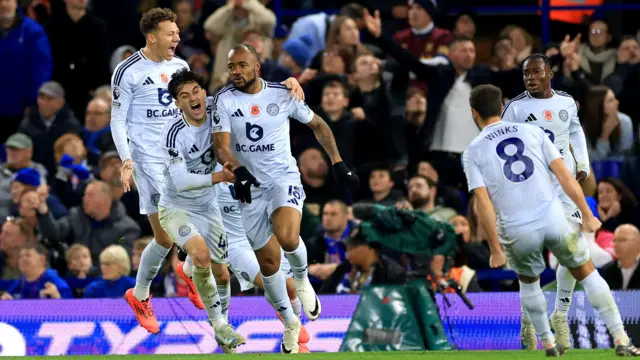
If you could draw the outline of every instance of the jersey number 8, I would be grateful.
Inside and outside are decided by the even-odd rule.
[[[503,166],[503,173],[509,181],[517,183],[527,180],[534,173],[534,164],[531,158],[524,155],[525,146],[521,139],[513,137],[505,139],[498,144],[496,148],[496,153],[501,159],[505,160],[505,164]],[[524,170],[519,173],[514,173],[512,169],[512,165],[517,162],[520,162],[524,164]],[[516,146],[516,152],[512,155],[508,155],[504,150],[510,145]]]

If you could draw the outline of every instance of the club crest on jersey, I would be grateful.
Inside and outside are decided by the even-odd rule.
[[[189,226],[185,225],[184,225],[179,228],[179,235],[183,237],[188,235],[191,231],[191,228]]]
[[[273,103],[272,103],[268,105],[267,110],[268,114],[272,116],[276,116],[279,112],[279,108],[277,104]]]
[[[567,110],[564,110],[564,109],[559,112],[559,116],[562,121],[565,122],[568,120],[568,114]]]
[[[256,116],[260,115],[261,111],[259,106],[257,105],[252,105],[250,109],[250,112],[252,116]]]
[[[169,76],[165,73],[161,73],[160,76],[161,81],[165,83],[168,83],[169,81]]]
[[[114,87],[113,90],[113,99],[117,100],[120,96],[120,90],[116,87]]]
[[[156,193],[151,196],[151,200],[153,205],[156,206],[158,205],[160,198],[160,194]]]
[[[545,110],[543,114],[545,119],[545,120],[549,121],[553,120],[553,112],[550,110]]]

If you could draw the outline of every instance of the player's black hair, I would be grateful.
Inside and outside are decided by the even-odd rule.
[[[198,84],[201,88],[205,88],[204,81],[201,76],[194,72],[189,70],[186,68],[182,68],[174,73],[171,77],[168,87],[169,92],[172,97],[177,100],[178,93],[183,85],[190,82],[194,82]]]
[[[252,46],[248,44],[244,43],[236,45],[232,48],[234,52],[238,50],[243,50],[248,52],[252,54],[255,58],[258,63],[259,61],[259,56],[255,48]]]
[[[551,68],[551,66],[549,58],[545,55],[541,53],[535,53],[528,56],[524,59],[522,63],[522,67],[524,67],[525,63],[529,61],[530,60],[541,60],[544,62],[545,66]]]
[[[469,99],[471,108],[477,112],[482,119],[488,119],[492,117],[500,117],[502,110],[502,92],[497,86],[486,84],[477,86],[471,91],[470,99]]]

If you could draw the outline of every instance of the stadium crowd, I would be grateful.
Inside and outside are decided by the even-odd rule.
[[[0,235],[0,298],[120,297],[133,286],[141,252],[150,241],[151,228],[146,217],[139,214],[137,191],[124,193],[120,175],[122,165],[110,133],[111,90],[108,83],[115,66],[144,44],[137,26],[140,14],[153,7],[170,7],[176,12],[181,41],[175,53],[207,80],[210,95],[227,83],[226,55],[233,45],[243,42],[253,46],[261,58],[261,78],[278,83],[293,75],[303,85],[307,103],[330,125],[345,163],[368,183],[352,194],[334,184],[329,160],[309,129],[291,121],[293,155],[297,158],[306,197],[301,235],[308,249],[310,274],[317,280],[318,290],[324,293],[355,293],[365,284],[402,282],[408,266],[403,256],[348,239],[360,221],[355,205],[374,204],[425,212],[433,220],[451,224],[458,236],[453,267],[443,275],[455,277],[466,291],[495,290],[477,274],[489,269],[489,249],[478,223],[474,199],[468,197],[460,159],[463,150],[479,132],[473,124],[468,99],[473,86],[490,83],[502,88],[506,101],[524,91],[520,62],[528,55],[541,51],[550,58],[555,74],[553,87],[571,94],[578,104],[592,163],[592,174],[582,185],[594,212],[604,224],[601,230],[588,236],[592,257],[613,290],[640,289],[640,204],[640,145],[638,138],[640,111],[634,102],[640,92],[640,43],[636,35],[612,36],[606,21],[594,17],[584,28],[556,43],[540,44],[523,27],[508,24],[494,40],[489,63],[481,64],[476,55],[476,14],[460,13],[451,26],[435,22],[439,9],[435,0],[367,1],[368,10],[382,9],[382,30],[365,21],[365,7],[357,3],[330,2],[340,10],[336,15],[318,13],[298,18],[289,26],[279,25],[269,0],[142,0],[138,1],[60,0],[0,0],[0,74],[7,86],[0,90],[0,141],[2,145],[0,173],[0,217],[4,220]],[[175,271],[179,257],[174,247],[152,289],[153,296],[187,296],[188,290]],[[436,276],[442,275],[442,264],[433,268]],[[502,282],[501,289],[513,289],[510,282]],[[549,268],[558,265],[549,255]]]

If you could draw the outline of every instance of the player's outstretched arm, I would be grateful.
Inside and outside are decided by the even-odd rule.
[[[496,226],[497,222],[495,210],[491,201],[486,187],[478,187],[473,190],[476,201],[480,225],[486,234],[491,253],[490,264],[493,267],[498,267],[502,266],[507,262],[501,245],[499,239]]]
[[[337,180],[343,183],[347,183],[355,191],[359,186],[359,179],[357,175],[348,168],[341,158],[333,133],[328,124],[320,117],[316,114],[313,114],[313,118],[307,124],[313,131],[316,138],[330,157]]]
[[[588,232],[594,232],[600,228],[601,224],[600,222],[593,214],[585,199],[585,197],[579,184],[569,171],[561,157],[552,161],[549,166],[556,176],[564,191],[577,206],[582,213],[583,219],[583,231]]]

